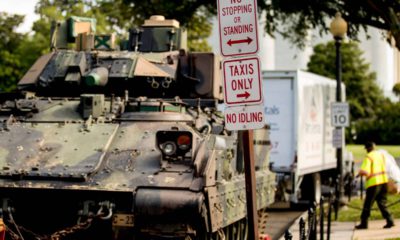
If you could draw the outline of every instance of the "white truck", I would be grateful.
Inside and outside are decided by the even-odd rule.
[[[270,156],[270,169],[277,174],[277,183],[276,202],[283,202],[296,204],[314,201],[318,202],[321,195],[321,183],[328,183],[330,177],[335,182],[337,161],[336,150],[332,143],[334,128],[331,123],[331,103],[336,101],[336,81],[316,74],[298,70],[290,71],[262,71],[265,119],[270,128],[271,151]],[[345,96],[344,87],[342,83],[342,96]],[[341,144],[344,153],[344,139]]]

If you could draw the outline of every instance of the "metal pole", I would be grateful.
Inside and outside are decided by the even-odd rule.
[[[306,240],[305,223],[304,219],[301,216],[299,223],[299,236],[300,240]]]
[[[335,214],[335,220],[337,220],[340,201],[342,196],[343,196],[343,192],[342,185],[343,187],[342,166],[342,147],[338,147],[336,152],[337,160],[337,177],[338,181],[337,183],[338,185],[336,189]],[[336,79],[337,83],[336,88],[336,100],[337,102],[341,102],[341,87],[342,69],[342,65],[341,54],[340,50],[342,38],[340,37],[335,37],[336,57]],[[341,131],[342,131],[342,127],[335,127]]]
[[[329,194],[328,203],[328,207],[327,224],[327,240],[330,240],[331,224],[331,218],[332,202],[332,193],[333,195],[332,190]]]
[[[363,182],[363,178],[364,177],[360,176],[360,187],[359,185],[360,189],[360,198],[362,201],[363,197],[364,189],[363,184],[364,186]]]
[[[324,240],[324,200],[323,196],[321,196],[320,201],[320,240]]]
[[[258,221],[256,201],[256,193],[255,189],[256,185],[255,172],[254,153],[253,138],[253,130],[244,130],[243,133],[244,160],[245,172],[246,193],[247,207],[247,214],[249,227],[249,231],[248,240],[258,240]]]
[[[284,239],[287,240],[292,240],[293,236],[289,230],[286,230],[284,235]]]
[[[350,202],[352,197],[353,184],[354,178],[354,160],[351,164],[351,175],[349,181],[349,189],[348,189],[349,191],[348,202]]]
[[[312,209],[312,212],[310,226],[311,230],[310,231],[309,230],[310,234],[308,237],[309,240],[317,240],[317,213],[316,202],[314,202],[311,209]]]

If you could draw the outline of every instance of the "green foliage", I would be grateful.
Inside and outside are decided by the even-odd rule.
[[[23,22],[23,16],[17,15],[9,15],[6,13],[0,12],[0,37],[3,41],[0,41],[0,87],[1,91],[11,91],[15,89],[16,83],[22,75],[24,70],[23,66],[24,54],[21,49],[22,45],[22,41],[26,36],[23,34],[18,33],[14,30]]]
[[[116,33],[122,39],[126,39],[129,28],[140,26],[144,21],[152,15],[163,15],[168,19],[177,19],[184,27],[188,28],[188,46],[190,51],[210,51],[211,49],[206,40],[211,33],[212,27],[210,21],[212,14],[212,8],[208,8],[201,3],[192,3],[188,1],[183,4],[173,1],[162,2],[146,1],[107,0],[101,1],[75,0],[59,1],[45,0],[39,0],[36,6],[36,13],[40,15],[40,19],[34,22],[31,35],[17,33],[15,30],[23,21],[23,16],[13,15],[8,15],[4,13],[0,13],[0,36],[2,40],[0,43],[0,91],[11,91],[15,89],[17,82],[29,68],[39,56],[49,51],[50,41],[50,29],[52,21],[63,21],[70,16],[78,16],[96,18],[96,29],[97,33]]]
[[[355,222],[359,221],[362,208],[363,204],[363,200],[362,200],[358,198],[354,198],[349,202],[348,207],[349,208],[341,209],[339,212],[338,217],[338,221],[350,221]],[[400,195],[398,194],[396,195],[389,195],[388,197],[388,201],[387,205],[390,211],[394,218],[400,218],[400,204],[396,204],[392,205],[392,204],[397,202],[400,201]],[[375,202],[374,204],[371,213],[370,220],[374,220],[383,219],[379,210]]]
[[[168,19],[177,19],[184,27],[188,28],[188,42],[189,50],[194,51],[209,51],[211,49],[206,40],[211,33],[212,28],[210,22],[211,14],[205,7],[199,6],[194,13],[188,13],[184,10],[190,6],[188,4],[184,5],[178,4],[174,1],[159,3],[152,3],[152,1],[139,1],[141,2],[119,0],[91,1],[78,0],[62,1],[58,1],[40,0],[36,7],[36,12],[42,17],[34,25],[33,29],[37,35],[50,36],[50,26],[52,20],[61,21],[65,20],[68,16],[78,16],[96,18],[96,29],[97,33],[117,33],[120,39],[126,39],[129,28],[137,27],[143,24],[144,20],[149,18],[152,15],[163,15]],[[47,44],[50,41],[46,40]]]
[[[330,0],[325,1],[315,0],[299,0],[295,1],[287,0],[274,0],[270,1],[260,0],[258,2],[259,9],[266,10],[266,25],[265,30],[270,33],[278,32],[283,36],[290,40],[298,46],[304,46],[304,40],[308,34],[308,30],[319,27],[321,34],[325,33],[329,33],[329,26],[330,22],[326,19],[333,19],[336,12],[342,13],[342,17],[349,23],[348,35],[355,40],[357,37],[357,33],[361,30],[367,31],[367,26],[371,26],[382,30],[387,33],[387,39],[393,40],[397,48],[400,49],[400,3],[398,0],[388,1],[384,0],[370,1],[352,1]]]
[[[210,46],[208,44],[207,39],[210,35],[212,30],[212,25],[210,24],[208,19],[212,18],[211,17],[210,14],[205,12],[205,14],[203,15],[194,15],[192,19],[188,24],[187,26],[190,31],[188,31],[188,45],[189,51],[204,51],[202,52],[210,51],[212,50]]]
[[[346,87],[346,97],[350,107],[350,115],[352,122],[361,118],[372,118],[376,116],[376,112],[379,107],[385,100],[381,91],[375,82],[375,73],[369,71],[369,66],[362,57],[362,52],[355,42],[350,42],[341,44],[342,68],[342,80]],[[312,55],[308,64],[308,71],[316,73],[336,80],[336,59],[335,42],[329,42],[326,44],[319,44],[314,47],[314,54]]]
[[[207,38],[210,36],[212,28],[211,22],[212,16],[215,11],[207,1],[165,1],[159,0],[145,1],[139,0],[111,1],[106,1],[100,2],[98,7],[103,12],[104,6],[108,6],[112,4],[112,9],[118,8],[120,11],[108,11],[107,16],[117,20],[113,22],[119,22],[124,21],[119,17],[120,13],[129,18],[125,18],[131,25],[130,27],[135,27],[139,26],[152,15],[162,15],[167,19],[175,19],[180,22],[180,24],[188,30],[188,46],[190,51],[210,51],[211,47],[208,45]],[[125,29],[128,29],[125,21],[124,23]]]
[[[263,0],[257,0],[259,16],[263,16],[262,21],[266,23],[264,31],[272,35],[277,32],[298,46],[305,46],[305,40],[309,34],[309,30],[319,27],[321,34],[328,33],[330,22],[326,19],[333,19],[336,12],[341,12],[343,17],[349,24],[348,36],[355,38],[360,30],[366,30],[368,25],[388,32],[388,39],[393,36],[397,47],[400,50],[400,29],[399,22],[400,4],[398,0],[392,1],[383,0],[373,1],[353,1],[331,0],[322,1],[320,0],[273,0],[269,1]],[[157,0],[151,0],[147,1],[139,0],[123,0],[131,6],[136,15],[132,15],[135,19],[144,15],[162,14],[168,17],[173,17],[182,22],[189,22],[195,14],[203,13],[199,9],[203,6],[208,13],[216,14],[217,10],[217,1],[213,0],[177,0],[173,1]]]
[[[35,38],[41,39],[45,40],[44,44],[47,49],[50,44],[50,29],[52,21],[56,21],[60,22],[65,21],[68,17],[73,16],[77,16],[95,18],[96,20],[96,31],[99,33],[105,33],[110,32],[113,25],[108,23],[106,20],[106,8],[103,12],[90,1],[75,0],[65,1],[58,1],[40,0],[36,6],[36,13],[40,15],[40,19],[35,22],[33,26],[34,34]]]
[[[50,21],[55,20],[63,20],[67,17],[73,15],[97,18],[97,28],[99,33],[117,32],[123,39],[127,37],[127,29],[138,26],[151,15],[163,15],[169,19],[177,19],[184,27],[188,28],[189,48],[193,51],[203,51],[211,49],[205,39],[211,34],[211,16],[216,15],[217,9],[215,0],[203,0],[199,1],[187,0],[166,1],[160,0],[151,0],[147,1],[137,0],[104,0],[100,1],[80,0],[67,0],[63,1],[45,0],[39,0],[35,11],[40,15],[40,19],[33,24],[33,36],[20,36],[26,43],[30,43],[32,47],[24,47],[26,60],[18,58],[15,52],[2,53],[3,61],[7,61],[7,66],[11,65],[24,67],[41,53],[48,51],[50,28]],[[264,17],[260,20],[266,23],[265,31],[271,35],[276,31],[298,46],[304,46],[304,41],[310,30],[319,27],[321,34],[328,31],[327,19],[332,19],[337,11],[341,12],[345,20],[349,22],[349,36],[354,37],[359,30],[371,26],[388,31],[390,36],[393,36],[398,47],[400,43],[400,28],[398,24],[400,5],[398,1],[375,1],[347,1],[331,0],[327,1],[311,0],[300,0],[296,1],[282,0],[275,0],[269,1],[257,0],[259,15]],[[362,109],[367,105],[359,101],[354,101],[353,105],[359,116],[366,116],[371,114],[371,109]],[[19,76],[18,70],[12,70],[17,72],[10,75]],[[9,69],[1,74],[10,74]],[[16,80],[6,78],[12,83]],[[22,41],[15,41],[19,45]],[[0,28],[0,32],[6,29]]]
[[[333,19],[337,11],[341,12],[344,19],[349,23],[348,36],[354,39],[357,39],[357,33],[361,30],[367,31],[367,26],[371,26],[382,30],[387,33],[387,39],[393,39],[398,49],[400,49],[400,4],[399,0],[391,1],[384,0],[370,1],[314,0],[273,0],[269,1],[265,0],[257,0],[259,16],[263,16],[262,21],[266,23],[264,30],[271,35],[277,32],[296,45],[300,47],[305,46],[305,40],[309,34],[309,30],[319,28],[321,35],[328,33],[330,21],[326,19]],[[173,17],[182,22],[189,22],[193,15],[201,13],[200,8],[203,7],[212,14],[216,14],[217,8],[215,0],[177,0],[173,1],[153,0],[146,1],[138,0],[124,0],[125,2],[130,3],[133,8],[138,9],[138,15],[146,14],[158,14],[163,11],[164,16]]]
[[[393,92],[396,96],[400,97],[400,83],[396,83],[393,87],[392,92],[393,90]]]
[[[400,144],[400,103],[393,103],[389,101],[385,101],[384,103],[380,105],[376,112],[378,113],[375,118],[360,119],[355,122],[354,127],[356,130],[356,134],[357,138],[355,140],[356,143],[363,143],[367,139],[373,140],[379,144]]]
[[[369,66],[362,57],[362,53],[355,42],[343,43],[341,47],[342,65],[342,79],[346,86],[346,97],[350,107],[350,111],[351,127],[346,129],[346,138],[347,142],[364,143],[365,140],[369,139],[373,140],[379,144],[400,144],[400,107],[400,103],[393,103],[384,97],[382,92],[375,82],[375,74],[369,71]],[[326,44],[320,44],[316,46],[308,64],[308,71],[309,71],[335,79],[336,54],[334,42],[330,42]]]

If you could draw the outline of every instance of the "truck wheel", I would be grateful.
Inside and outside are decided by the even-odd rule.
[[[317,204],[319,204],[322,195],[321,186],[321,181],[320,174],[318,173],[314,173],[313,175],[312,173],[313,184],[314,192],[313,196],[314,195],[313,199],[310,199]]]
[[[306,176],[301,185],[301,200],[305,201],[310,205],[314,203],[314,201],[317,205],[320,201],[321,195],[322,195],[321,190],[321,183],[320,174],[318,173],[314,173]]]

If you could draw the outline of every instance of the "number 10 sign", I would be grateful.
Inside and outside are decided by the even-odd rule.
[[[349,125],[349,106],[347,102],[333,102],[331,105],[331,120],[332,126],[337,127],[348,127]]]

